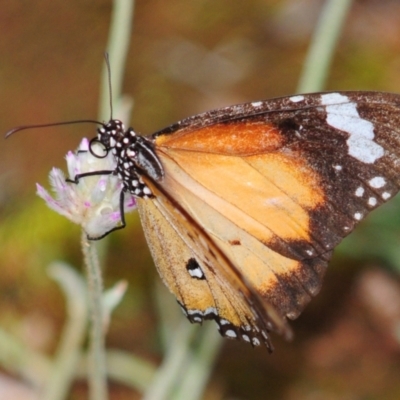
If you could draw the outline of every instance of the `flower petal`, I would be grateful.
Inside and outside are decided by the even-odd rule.
[[[49,174],[50,183],[55,194],[54,199],[41,185],[37,184],[37,194],[43,199],[50,208],[74,222],[81,225],[88,235],[93,238],[102,236],[120,224],[121,220],[120,209],[120,197],[123,186],[121,180],[113,174],[102,174],[84,177],[80,178],[78,184],[66,182],[64,172],[54,167]],[[73,180],[77,174],[100,171],[114,171],[116,167],[116,160],[110,152],[104,157],[96,157],[88,150],[90,145],[88,139],[83,139],[76,153],[68,152],[66,158],[69,177]],[[136,208],[135,198],[130,194],[126,192],[124,202],[124,213],[129,212]],[[92,147],[93,153],[101,155],[105,152],[101,145],[94,143]]]

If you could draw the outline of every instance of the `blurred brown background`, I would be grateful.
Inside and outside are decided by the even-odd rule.
[[[277,351],[271,356],[263,349],[253,350],[244,344],[226,341],[214,370],[205,399],[400,399],[400,304],[399,300],[400,242],[400,207],[395,199],[362,225],[337,253],[328,272],[323,290],[293,326],[296,336],[291,344],[273,336]],[[295,90],[312,31],[322,4],[320,0],[250,0],[239,2],[224,0],[137,0],[123,92],[133,96],[135,103],[131,124],[141,133],[148,134],[186,116],[220,106],[290,94]],[[47,174],[52,166],[65,168],[63,158],[67,151],[75,148],[82,136],[93,137],[94,127],[84,125],[22,132],[0,143],[0,326],[34,348],[52,354],[64,319],[65,305],[58,287],[46,274],[46,265],[56,258],[80,267],[79,229],[52,212],[35,195],[35,181],[48,187]],[[0,133],[19,125],[97,117],[99,83],[112,3],[107,0],[44,0],[37,2],[2,0],[0,6]],[[334,59],[326,89],[339,90],[374,90],[400,92],[400,2],[395,0],[356,0],[346,21]],[[136,215],[129,215],[127,229],[111,235],[105,273],[106,286],[122,278],[130,281],[128,294],[115,313],[108,338],[108,345],[132,352],[156,363],[161,360],[153,292],[157,277]],[[140,398],[135,391],[113,384],[113,398]],[[76,383],[74,394],[79,398],[85,384]]]

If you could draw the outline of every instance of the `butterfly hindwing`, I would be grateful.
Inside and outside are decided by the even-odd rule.
[[[274,330],[290,338],[291,332],[284,320],[268,303],[263,303],[257,294],[253,293],[245,283],[246,279],[240,276],[207,234],[179,207],[159,192],[157,196],[150,206],[147,202],[139,201],[139,210],[146,234],[146,238],[152,251],[158,270],[164,281],[177,298],[185,313],[191,322],[200,322],[204,319],[213,319],[217,322],[221,334],[226,337],[240,339],[251,342],[254,346],[264,342],[268,348],[272,349],[268,334],[268,330]]]
[[[193,279],[188,271],[196,262],[192,251],[183,241],[169,221],[164,216],[153,202],[142,205],[143,200],[138,200],[138,207],[141,220],[150,249],[158,271],[163,280],[166,285],[176,297],[179,304],[183,307],[185,307],[185,312],[192,322],[202,322],[201,316],[207,314],[207,310],[211,310],[215,309],[215,303],[207,283],[199,273],[197,279]],[[193,310],[190,314],[186,310]]]

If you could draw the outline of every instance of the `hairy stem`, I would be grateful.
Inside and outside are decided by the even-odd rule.
[[[105,400],[108,398],[107,391],[107,381],[106,360],[104,346],[103,312],[102,301],[102,294],[103,286],[101,272],[95,243],[88,240],[86,233],[82,230],[82,239],[81,241],[87,275],[88,289],[88,297],[90,318],[91,322],[90,331],[89,356],[89,391],[91,400]]]

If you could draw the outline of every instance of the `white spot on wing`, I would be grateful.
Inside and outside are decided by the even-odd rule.
[[[217,315],[217,311],[215,307],[210,307],[206,309],[203,314],[205,316],[211,314]]]
[[[389,199],[391,196],[392,195],[388,192],[383,192],[385,193],[382,193],[381,197],[385,200]]]
[[[321,101],[322,105],[326,106],[327,118],[327,123],[333,127],[349,134],[347,141],[349,155],[364,163],[371,164],[384,155],[384,149],[374,141],[374,125],[369,121],[361,118],[356,108],[356,103],[350,101],[348,97],[337,93],[321,94]]]
[[[355,192],[355,195],[358,197],[362,197],[364,193],[364,188],[362,187],[358,187]]]
[[[242,339],[246,341],[246,342],[250,342],[250,339],[248,335],[244,334],[242,335]]]
[[[373,188],[383,188],[381,187],[385,186],[386,182],[385,178],[381,177],[374,177],[369,181],[369,185]]]
[[[225,336],[232,338],[236,338],[237,336],[236,332],[232,330],[226,330],[225,332]]]
[[[360,220],[362,219],[362,214],[358,212],[354,214],[354,219],[359,221]]]
[[[296,103],[297,102],[303,101],[304,100],[304,96],[300,95],[296,95],[298,96],[293,96],[289,98],[289,100]]]
[[[204,276],[203,275],[202,271],[198,268],[190,270],[189,271],[189,275],[190,273],[191,277],[195,277],[200,279]]]
[[[341,171],[342,170],[342,166],[340,165],[334,165],[334,169],[339,170],[337,171]]]
[[[368,205],[371,206],[375,206],[377,203],[377,199],[374,197],[370,197],[368,200]]]
[[[253,102],[250,104],[254,107],[260,107],[262,105],[262,101],[256,101],[258,102]]]

